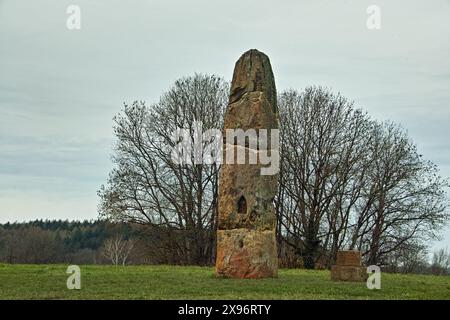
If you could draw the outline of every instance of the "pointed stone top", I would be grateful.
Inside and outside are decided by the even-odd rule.
[[[245,93],[257,91],[264,92],[273,109],[276,110],[276,91],[275,82],[269,58],[263,53],[255,49],[251,49],[243,54],[236,63],[235,66],[231,87],[230,104],[239,100]]]

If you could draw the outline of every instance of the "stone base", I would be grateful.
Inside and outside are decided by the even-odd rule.
[[[366,267],[356,266],[342,266],[334,265],[331,269],[331,281],[341,281],[360,282],[364,282],[367,280],[368,276]]]
[[[274,230],[261,231],[242,228],[243,229],[221,230],[217,230],[217,246],[216,269],[216,275],[219,277],[244,278],[256,278],[277,277],[278,263],[275,234]]]

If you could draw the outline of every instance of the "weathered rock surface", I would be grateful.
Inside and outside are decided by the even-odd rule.
[[[244,228],[259,230],[271,230],[275,229],[276,219],[275,210],[273,204],[273,200],[276,194],[277,186],[277,175],[261,175],[260,170],[264,165],[259,163],[255,164],[247,164],[240,164],[222,165],[219,192],[219,201],[218,205],[219,209],[218,230],[226,230]],[[253,150],[239,146],[227,146],[227,148],[235,148],[235,155],[239,148],[247,153],[252,152],[257,155],[260,151]]]
[[[273,106],[268,98],[267,93],[259,91],[254,92],[247,92],[238,100],[236,102],[230,103],[226,111],[224,121],[224,127],[228,129],[235,129],[239,128],[245,131],[249,129],[257,129],[261,128],[263,129],[278,128],[278,114],[273,111]]]
[[[242,229],[222,230],[218,230],[217,236],[217,240],[220,246],[218,246],[217,255],[216,272],[218,276],[240,278],[252,278],[273,277],[277,277],[277,254],[275,234],[272,230],[262,231],[243,228]]]
[[[368,276],[366,272],[366,268],[361,266],[344,266],[334,265],[331,269],[331,279],[334,281],[339,281],[360,282],[364,282],[367,280]]]
[[[277,189],[277,175],[261,175],[261,168],[267,166],[260,161],[261,152],[267,153],[267,150],[259,150],[258,146],[246,141],[228,141],[224,141],[224,151],[232,148],[235,152],[242,151],[246,154],[245,163],[222,163],[219,185],[218,221],[217,242],[216,275],[223,277],[252,278],[273,277],[277,276],[277,254],[275,232],[276,218],[273,202]],[[232,81],[229,105],[226,111],[224,121],[224,139],[226,135],[226,129],[241,129],[245,131],[252,129],[267,129],[270,138],[270,129],[278,129],[278,115],[276,101],[276,91],[274,79],[269,59],[266,55],[256,50],[250,50],[242,55],[236,64]],[[249,162],[248,154],[255,155],[257,161],[253,163]],[[271,146],[270,140],[267,147]]]
[[[244,94],[250,92],[261,92],[265,94],[270,104],[273,108],[273,113],[277,113],[276,103],[277,99],[275,82],[269,58],[263,53],[255,49],[253,49],[244,53],[236,63],[231,86],[230,103],[231,104],[241,99]]]
[[[359,251],[353,250],[350,250],[346,251],[341,251],[337,252],[337,257],[336,264],[340,266],[361,266],[361,252]]]

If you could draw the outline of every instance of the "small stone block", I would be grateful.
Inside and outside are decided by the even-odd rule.
[[[361,266],[361,252],[359,251],[354,250],[351,250],[347,251],[339,251],[337,252],[337,256],[336,265],[341,266]]]
[[[334,265],[331,269],[331,281],[337,281],[360,282],[364,282],[367,280],[368,276],[366,268],[361,266],[342,266]]]

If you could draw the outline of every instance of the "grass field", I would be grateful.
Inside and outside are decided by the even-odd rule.
[[[331,283],[329,271],[316,271],[293,269],[284,269],[279,271],[279,278],[254,280],[220,279],[214,278],[214,269],[206,267],[148,266],[128,266],[124,267],[102,266],[81,266],[81,290],[68,290],[65,284],[69,275],[65,273],[67,266],[61,265],[0,265],[0,299],[450,299],[450,277],[421,275],[382,274],[380,290],[368,290],[365,283]]]

